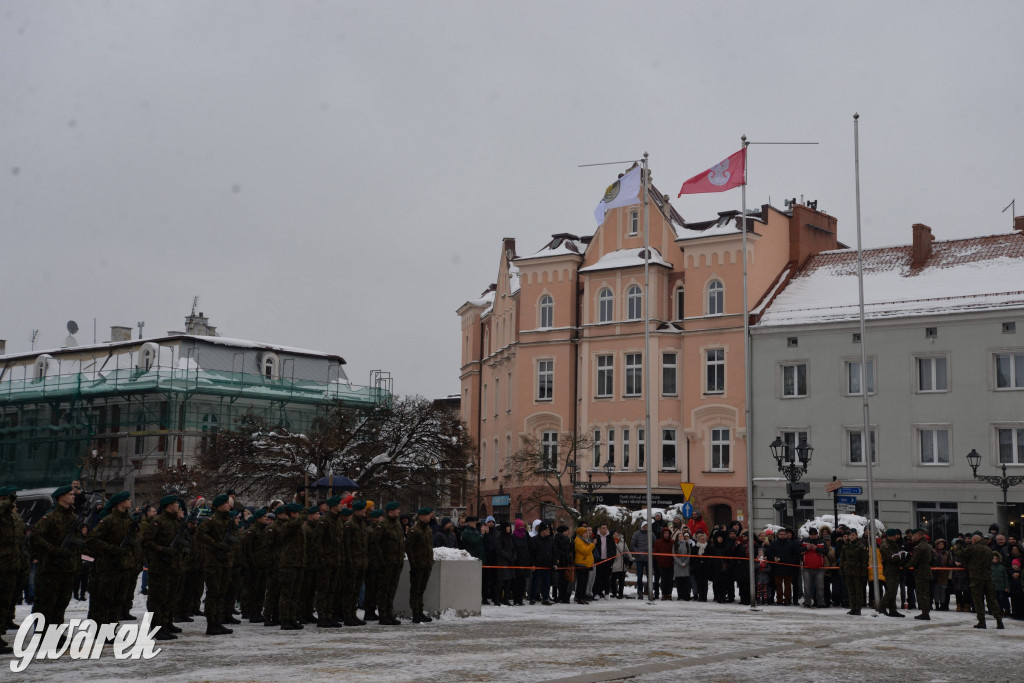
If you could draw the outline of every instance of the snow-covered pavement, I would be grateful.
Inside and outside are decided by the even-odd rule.
[[[0,681],[50,681],[70,676],[86,680],[133,680],[158,677],[163,681],[229,680],[264,681],[343,679],[365,681],[527,681],[573,678],[580,681],[766,680],[771,681],[1001,681],[1019,678],[1019,654],[1024,635],[1024,623],[1007,620],[1005,631],[972,629],[973,614],[932,612],[932,622],[871,616],[851,617],[844,610],[769,607],[755,613],[742,606],[672,601],[652,604],[626,599],[596,601],[589,605],[484,607],[482,616],[467,619],[447,614],[430,624],[383,627],[375,624],[354,628],[287,631],[244,623],[230,636],[206,637],[204,620],[182,625],[184,633],[175,641],[157,643],[163,650],[151,661],[115,661],[108,647],[98,661],[35,661],[21,674],[11,674],[6,656],[0,658]],[[67,618],[85,618],[85,603],[73,601]],[[143,613],[145,596],[137,596],[135,614]],[[28,613],[28,606],[18,606],[18,622]]]

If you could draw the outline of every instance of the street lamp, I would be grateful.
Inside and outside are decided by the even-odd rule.
[[[1005,462],[1001,464],[1002,476],[988,475],[978,475],[977,470],[983,457],[973,449],[966,457],[972,469],[973,475],[975,479],[992,484],[1001,488],[1003,495],[1003,509],[1005,514],[1008,507],[1008,489],[1024,482],[1024,476],[1007,476],[1007,466]]]
[[[778,436],[769,446],[772,456],[776,460],[778,470],[787,480],[787,492],[793,503],[793,520],[796,524],[798,502],[809,490],[809,483],[800,481],[802,475],[806,474],[814,449],[808,442],[806,438],[801,438],[799,444],[794,448],[788,445]]]
[[[593,492],[610,484],[615,465],[610,461],[606,462],[602,469],[604,470],[608,480],[604,482],[598,481],[593,481],[593,471],[587,471],[587,482],[578,481],[578,465],[575,459],[567,463],[570,471],[570,480],[572,484],[574,492],[574,498],[579,498],[583,502],[588,502]],[[586,495],[577,493],[577,490],[585,491]]]

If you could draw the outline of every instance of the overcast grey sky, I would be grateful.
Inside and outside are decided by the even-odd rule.
[[[1016,196],[1024,213],[1024,166],[1021,145],[1024,2],[312,2],[303,0],[82,2],[7,1],[0,5],[0,328],[9,353],[28,351],[31,329],[40,329],[36,349],[60,346],[68,318],[79,321],[81,342],[91,341],[93,317],[104,341],[111,327],[145,321],[147,336],[181,328],[194,296],[223,335],[343,354],[352,380],[366,384],[371,368],[392,371],[397,392],[435,397],[459,391],[459,306],[494,280],[502,236],[517,236],[519,254],[533,253],[554,232],[593,233],[593,207],[621,167],[577,168],[582,163],[631,159],[649,151],[655,186],[674,197],[682,181],[739,149],[741,139],[819,141],[817,147],[755,147],[750,151],[748,205],[803,195],[839,219],[840,240],[856,244],[852,113],[860,112],[864,245],[907,244],[914,221],[928,223],[939,240],[1009,231],[1012,219],[999,211]],[[740,205],[740,191],[672,200],[687,220],[703,220]]]

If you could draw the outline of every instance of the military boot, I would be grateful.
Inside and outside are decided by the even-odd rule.
[[[894,607],[885,612],[886,616],[904,618],[905,614],[898,612]]]
[[[363,619],[367,621],[374,621],[379,619],[379,616],[375,610],[365,610],[364,613]]]

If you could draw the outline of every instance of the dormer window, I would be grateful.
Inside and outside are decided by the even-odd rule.
[[[41,354],[36,360],[34,364],[33,379],[36,380],[43,380],[49,375],[55,362],[53,357],[48,354]]]
[[[149,371],[154,365],[158,356],[158,348],[156,344],[151,343],[147,343],[142,345],[138,352],[137,369],[141,371]]]
[[[280,360],[276,353],[267,351],[260,354],[259,361],[260,372],[264,379],[271,380],[275,380],[280,379]]]

